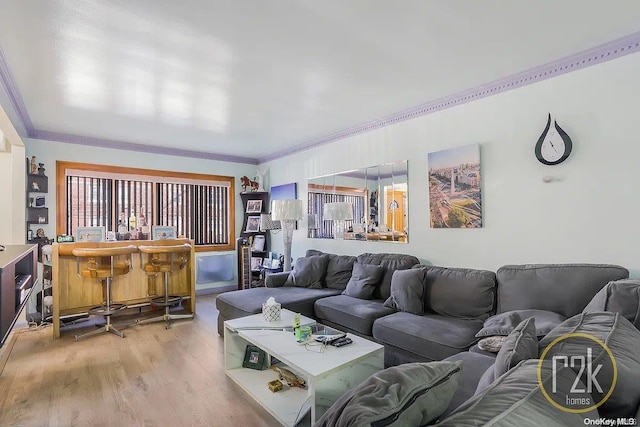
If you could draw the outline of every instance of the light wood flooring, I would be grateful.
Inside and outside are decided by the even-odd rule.
[[[278,424],[271,416],[248,397],[224,374],[223,339],[217,335],[217,311],[215,307],[215,295],[198,296],[195,320],[176,320],[168,331],[162,322],[126,328],[124,339],[112,334],[103,334],[75,342],[73,332],[65,332],[60,340],[53,340],[51,326],[38,330],[23,330],[18,334],[0,378],[0,426],[145,426],[149,427],[182,426],[274,426]]]

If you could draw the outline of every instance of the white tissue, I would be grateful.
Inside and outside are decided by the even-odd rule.
[[[270,306],[271,305],[275,305],[276,303],[275,299],[273,297],[269,297],[265,304],[266,305]]]

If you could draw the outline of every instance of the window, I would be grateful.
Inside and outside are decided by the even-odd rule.
[[[121,221],[128,225],[130,218],[135,218],[135,227],[141,230],[145,225],[150,230],[153,225],[175,226],[178,234],[194,240],[197,250],[231,250],[234,246],[232,239],[235,234],[234,183],[233,177],[160,171],[65,162],[57,162],[57,187],[66,189],[58,197],[57,233],[73,235],[78,227],[89,226],[104,226],[108,230],[117,230]]]

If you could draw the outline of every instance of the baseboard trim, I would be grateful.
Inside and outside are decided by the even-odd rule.
[[[226,286],[211,288],[202,289],[196,290],[196,296],[206,295],[211,294],[215,294],[237,290],[237,285],[226,285]]]

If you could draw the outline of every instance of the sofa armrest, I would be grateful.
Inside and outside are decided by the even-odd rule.
[[[281,272],[277,273],[273,273],[266,277],[265,283],[265,287],[271,288],[282,287],[285,283],[289,275],[289,272]]]

